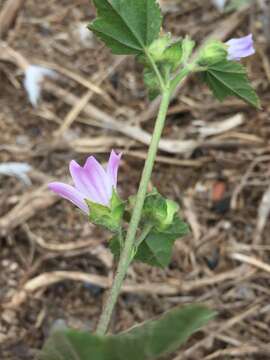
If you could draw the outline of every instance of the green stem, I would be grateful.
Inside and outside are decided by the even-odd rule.
[[[145,239],[153,228],[153,225],[152,224],[148,224],[148,226],[147,224],[143,230],[142,230],[141,234],[137,239],[135,243],[136,248],[140,247],[139,246]]]
[[[148,59],[157,77],[159,81],[160,87],[162,92],[166,91],[166,87],[164,81],[158,68],[157,65],[150,54],[147,50],[146,48],[145,51],[145,52]]]
[[[171,92],[170,88],[166,87],[163,92],[163,94],[158,116],[156,121],[154,130],[146,161],[144,166],[134,208],[131,219],[126,238],[117,269],[113,284],[106,302],[98,324],[96,333],[99,335],[103,335],[106,333],[115,304],[129,265],[132,260],[136,234],[141,217],[144,202],[152,172],[155,160],[159,142],[164,126],[167,112],[170,100]]]
[[[173,78],[171,82],[170,89],[171,93],[173,93],[177,87],[182,81],[183,79],[187,77],[190,72],[192,72],[195,66],[195,63],[193,63],[188,65],[184,68]]]

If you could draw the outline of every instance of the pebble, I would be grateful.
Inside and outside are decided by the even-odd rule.
[[[8,309],[3,312],[1,316],[2,320],[3,320],[7,323],[9,324],[13,324],[17,323],[17,319],[16,312],[12,310]]]

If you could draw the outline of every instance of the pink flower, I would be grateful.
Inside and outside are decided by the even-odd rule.
[[[255,50],[253,45],[253,41],[252,34],[248,34],[250,35],[244,37],[231,39],[225,44],[228,46],[227,52],[228,50],[228,60],[235,60],[239,61],[242,58],[247,57],[254,54]]]
[[[82,210],[84,213],[89,214],[89,208],[85,200],[87,199],[91,201],[105,206],[109,206],[113,191],[113,188],[116,189],[117,183],[117,175],[121,157],[121,154],[116,154],[112,149],[106,169],[104,169],[100,163],[91,155],[87,160],[82,168],[76,161],[72,160],[69,167],[72,178],[75,186],[73,186],[59,182],[54,182],[49,184],[48,187],[57,194],[70,201]]]

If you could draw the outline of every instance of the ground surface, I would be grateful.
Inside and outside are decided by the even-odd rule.
[[[108,234],[100,232],[87,223],[83,215],[67,202],[61,201],[49,192],[46,184],[52,179],[63,179],[68,175],[67,165],[72,157],[82,163],[88,154],[93,154],[105,162],[111,147],[124,152],[119,178],[119,190],[123,196],[135,193],[147,148],[141,133],[136,137],[136,129],[141,128],[148,132],[152,131],[155,111],[150,113],[141,77],[141,68],[130,58],[115,58],[91,36],[83,41],[78,33],[80,26],[94,17],[94,11],[87,0],[28,0],[20,10],[16,22],[2,40],[0,56],[0,162],[25,162],[33,167],[30,173],[31,185],[26,185],[15,177],[0,176],[0,307],[0,359],[33,359],[54,323],[61,320],[76,328],[93,329],[100,313],[106,287],[112,276],[113,262],[106,245]],[[238,100],[228,100],[221,105],[214,100],[206,88],[192,78],[185,84],[171,105],[164,137],[168,141],[161,146],[153,177],[153,184],[164,194],[181,203],[184,215],[191,225],[192,234],[176,244],[172,263],[167,270],[152,269],[145,265],[136,264],[130,269],[127,280],[129,288],[120,298],[112,323],[112,330],[116,332],[156,315],[175,305],[201,301],[220,312],[218,318],[195,336],[180,353],[172,355],[170,359],[261,359],[270,359],[269,337],[270,313],[269,301],[270,289],[269,197],[270,157],[269,89],[270,75],[267,9],[261,10],[263,1],[245,11],[223,14],[218,13],[208,1],[184,1],[170,0],[162,3],[166,18],[166,27],[179,37],[188,33],[199,43],[204,37],[215,32],[221,37],[241,36],[252,31],[255,35],[258,52],[247,64],[254,85],[262,100],[263,110],[257,112]],[[22,85],[24,62],[47,66],[58,70],[58,79],[45,84],[42,101],[35,110],[29,103]],[[194,140],[187,150],[186,140]],[[126,125],[133,125],[132,131],[125,129]]]

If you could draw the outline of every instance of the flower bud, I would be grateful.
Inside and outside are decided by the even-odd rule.
[[[171,39],[170,33],[160,37],[153,42],[149,47],[149,52],[153,58],[153,59],[155,62],[162,61],[163,59],[163,54],[166,48],[170,45]]]
[[[226,45],[221,42],[213,40],[207,43],[206,44],[201,51],[199,57],[198,61],[199,65],[203,66],[212,65],[221,61],[226,60],[227,56],[227,54]]]

